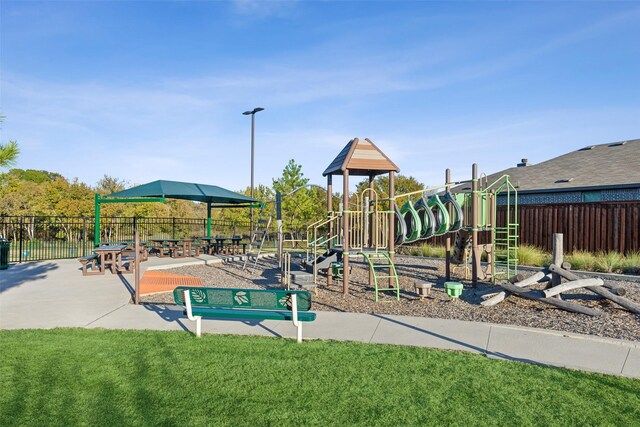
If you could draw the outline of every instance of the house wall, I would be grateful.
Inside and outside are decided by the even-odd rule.
[[[591,202],[636,201],[640,201],[640,188],[626,188],[624,189],[596,190],[594,191],[573,191],[549,193],[535,193],[531,194],[521,193],[518,194],[518,205],[539,204],[553,204],[574,203]],[[502,205],[506,204],[506,196],[499,196],[497,200],[498,205]],[[600,200],[589,199],[589,197],[599,197]]]

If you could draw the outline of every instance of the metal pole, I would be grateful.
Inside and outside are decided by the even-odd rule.
[[[23,262],[22,261],[23,247],[23,237],[24,221],[24,217],[22,216],[21,215],[20,220],[19,245],[19,263]]]
[[[448,233],[445,242],[445,261],[446,259],[445,268],[446,279],[447,281],[451,280],[451,238]],[[450,188],[449,184],[451,180],[450,168],[447,168],[445,172],[445,183],[446,185],[445,190],[447,194],[450,193]],[[449,214],[450,216],[453,209],[449,208]]]
[[[87,231],[87,218],[83,217],[83,224],[82,243],[82,256],[86,256],[86,251]]]
[[[478,283],[478,279],[480,262],[480,257],[478,245],[478,213],[479,209],[478,178],[478,167],[475,162],[472,166],[472,286],[476,287]]]
[[[395,262],[395,222],[394,224],[395,214],[394,212],[395,208],[395,171],[389,171],[389,187],[388,191],[389,195],[389,227],[388,231],[389,235],[389,240],[388,244],[389,248],[389,256],[392,262]],[[389,287],[393,287],[393,278],[389,276]],[[388,275],[391,276],[393,275],[393,268],[390,266]]]
[[[139,234],[137,226],[137,223],[134,223],[134,284],[135,288],[134,297],[134,302],[137,306],[140,302],[140,249],[140,243]]]
[[[330,173],[327,177],[327,212],[328,218],[332,213],[333,209],[332,190],[332,176]],[[333,235],[333,223],[329,221],[328,228],[327,241],[329,249],[333,247],[333,243],[331,239]],[[332,268],[327,268],[327,286],[331,286],[333,277],[332,276]]]
[[[98,247],[100,242],[100,195],[97,193],[95,193],[94,201],[95,205],[94,218],[94,247]]]
[[[254,196],[254,145],[255,123],[255,112],[251,114],[251,173],[250,192],[250,196],[253,200]],[[250,238],[253,239],[254,229],[254,216],[253,207],[250,207]]]
[[[277,234],[277,240],[278,238],[277,247],[277,257],[280,265],[282,265],[283,247],[283,234],[282,221],[281,204],[282,196],[280,192],[276,190],[276,212]]]

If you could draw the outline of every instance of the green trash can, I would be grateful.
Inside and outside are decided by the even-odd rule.
[[[3,270],[8,269],[9,265],[9,257],[10,241],[3,238],[0,238],[0,270]]]

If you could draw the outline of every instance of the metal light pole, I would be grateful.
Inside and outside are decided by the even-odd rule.
[[[255,113],[265,110],[263,109],[265,108],[257,107],[250,111],[245,111],[242,115],[251,115],[251,172],[250,193],[250,197],[253,198],[254,196],[254,145],[255,123]],[[250,209],[250,239],[253,239],[254,231],[254,219],[253,206]]]

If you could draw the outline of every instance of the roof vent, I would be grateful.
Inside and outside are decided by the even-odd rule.
[[[522,160],[521,158],[521,163],[519,163],[518,162],[517,167],[525,167],[529,165],[528,159],[523,158]]]
[[[578,150],[579,151],[586,151],[594,149],[596,147],[593,145],[589,146],[587,146]]]
[[[622,141],[624,142],[619,142],[613,143],[607,146],[610,147],[614,147],[621,146],[626,144],[626,141]]]
[[[554,183],[558,184],[561,183],[567,183],[572,182],[574,178],[569,178],[567,179],[560,179],[555,181]]]

